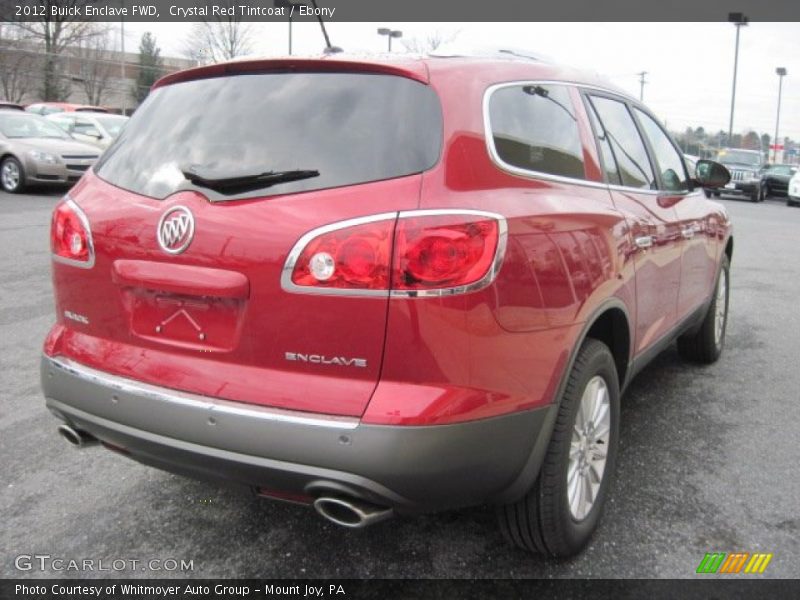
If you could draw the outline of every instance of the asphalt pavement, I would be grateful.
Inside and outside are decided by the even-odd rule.
[[[620,454],[614,487],[602,524],[587,550],[575,559],[553,562],[507,546],[496,527],[492,509],[482,508],[384,522],[366,530],[345,530],[322,521],[310,508],[262,500],[152,469],[102,449],[72,450],[56,433],[57,421],[45,408],[39,387],[38,367],[42,341],[54,318],[50,279],[49,218],[59,193],[13,196],[0,192],[0,508],[0,577],[294,577],[345,578],[404,577],[459,578],[598,577],[691,578],[706,551],[773,553],[764,577],[800,577],[800,213],[776,199],[760,204],[725,198],[735,226],[730,318],[725,352],[719,363],[705,368],[683,364],[673,346],[637,377],[623,399]],[[93,560],[94,570],[71,571],[69,561]]]

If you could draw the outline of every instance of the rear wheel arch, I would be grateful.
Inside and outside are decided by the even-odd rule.
[[[611,351],[616,366],[620,388],[624,385],[628,372],[631,350],[631,331],[628,319],[627,313],[618,307],[610,307],[595,319],[584,337],[595,339],[604,343]]]
[[[630,316],[624,303],[619,298],[613,297],[603,302],[591,315],[574,342],[570,355],[563,371],[548,414],[528,459],[513,482],[489,501],[498,504],[513,502],[525,495],[537,478],[555,426],[556,418],[569,376],[573,369],[578,353],[586,340],[592,338],[608,345],[613,357],[619,379],[618,384],[621,391],[625,388],[625,378],[630,372],[631,336],[632,326]]]

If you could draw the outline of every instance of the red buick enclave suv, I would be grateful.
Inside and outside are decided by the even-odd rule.
[[[580,551],[596,527],[613,473],[618,440],[620,393],[641,367],[676,339],[682,356],[711,363],[723,350],[733,232],[724,207],[707,199],[701,186],[723,186],[730,175],[718,163],[699,161],[696,180],[689,177],[681,153],[661,124],[638,102],[595,76],[508,54],[498,57],[402,58],[370,61],[335,58],[242,61],[187,70],[161,79],[118,139],[54,211],[51,236],[57,319],[43,346],[42,383],[48,407],[62,422],[60,433],[77,447],[98,442],[143,463],[201,478],[224,480],[266,496],[310,504],[329,521],[358,528],[389,516],[481,504],[496,505],[502,531],[518,546],[560,557]]]

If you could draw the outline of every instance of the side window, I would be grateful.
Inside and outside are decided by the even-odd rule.
[[[587,110],[597,141],[600,152],[601,158],[608,183],[614,185],[621,185],[620,173],[616,161],[611,145],[611,141],[607,132],[598,118],[593,105],[587,101]]]
[[[85,134],[95,128],[92,123],[84,120],[76,119],[74,122],[74,127],[73,132],[80,134]]]
[[[580,139],[577,119],[567,87],[560,85],[540,85],[532,84],[506,87],[498,89],[492,93],[489,103],[489,117],[492,139],[496,153],[502,161],[517,168],[572,178],[585,179],[582,145]]]
[[[591,101],[605,130],[618,165],[620,177],[623,185],[631,187],[656,189],[657,187],[646,149],[631,115],[624,103],[603,97],[593,96]]]
[[[689,186],[682,156],[676,149],[660,125],[647,114],[638,109],[634,109],[653,150],[660,175],[662,189],[669,191],[687,191]]]

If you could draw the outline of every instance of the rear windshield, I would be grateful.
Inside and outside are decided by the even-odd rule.
[[[430,86],[398,76],[348,73],[273,73],[237,75],[184,82],[155,89],[130,120],[114,145],[104,155],[95,170],[100,177],[114,185],[150,197],[163,198],[179,190],[197,189],[213,200],[292,193],[381,180],[422,172],[437,163],[442,143],[442,116],[438,98]],[[301,179],[288,181],[268,177],[263,188],[235,194],[209,189],[184,177],[187,171],[202,174],[205,180],[299,171],[319,172]]]

